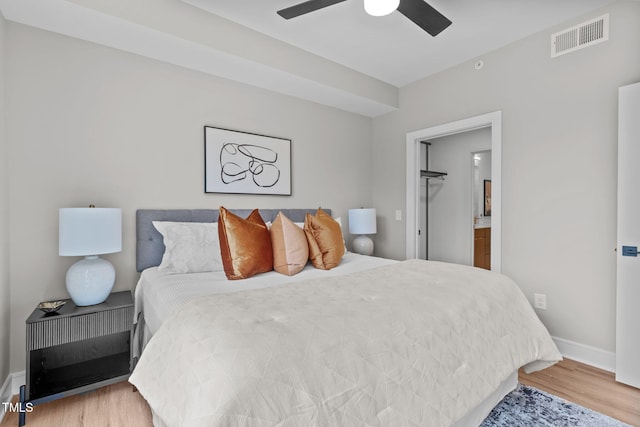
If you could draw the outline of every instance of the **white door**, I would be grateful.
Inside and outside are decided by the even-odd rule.
[[[619,88],[618,172],[617,257],[617,302],[616,345],[616,380],[640,388],[640,255],[637,251],[640,247],[640,83]]]

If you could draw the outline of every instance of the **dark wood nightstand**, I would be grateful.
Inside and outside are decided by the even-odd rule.
[[[27,403],[35,405],[56,399],[85,392],[128,379],[131,368],[131,347],[134,311],[132,295],[130,291],[112,293],[105,302],[93,306],[77,307],[70,298],[56,313],[45,313],[36,308],[26,321],[26,384],[21,387],[20,399],[24,410]],[[25,424],[25,410],[20,413],[20,426]]]

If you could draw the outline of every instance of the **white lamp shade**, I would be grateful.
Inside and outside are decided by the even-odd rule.
[[[364,235],[369,234],[374,234],[377,232],[376,221],[376,208],[361,208],[359,209],[351,209],[348,211],[349,225],[349,230],[350,234]]]
[[[384,16],[389,14],[396,10],[399,6],[400,0],[364,0],[364,8],[366,12],[370,15],[375,16]]]
[[[60,208],[59,213],[59,256],[84,256],[105,254],[119,252],[122,248],[122,218],[121,209],[117,208]]]

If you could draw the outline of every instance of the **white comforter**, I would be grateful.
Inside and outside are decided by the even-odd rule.
[[[518,287],[505,276],[469,267],[428,261],[410,260],[357,273],[282,285],[277,287],[205,297],[183,305],[160,328],[148,344],[130,379],[158,415],[168,426],[345,426],[376,425],[401,426],[448,426],[488,396],[513,371],[523,365],[528,371],[544,368],[561,359],[561,355]]]
[[[329,270],[316,269],[309,263],[302,272],[292,276],[288,276],[274,271],[257,275],[248,279],[238,280],[228,280],[223,271],[201,273],[179,274],[168,274],[159,272],[157,267],[149,268],[143,271],[135,290],[135,302],[137,315],[143,312],[145,323],[151,333],[155,333],[164,321],[181,306],[191,300],[214,294],[221,294],[260,289],[309,279],[347,274],[397,262],[393,260],[376,257],[358,255],[353,253],[346,253],[342,259],[339,267]]]

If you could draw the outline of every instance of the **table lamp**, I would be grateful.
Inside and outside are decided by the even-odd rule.
[[[349,209],[348,213],[349,225],[349,230],[350,234],[357,235],[352,242],[354,252],[364,255],[373,255],[374,245],[372,240],[368,235],[377,233],[376,222],[376,208],[360,208],[358,209]]]
[[[121,209],[117,208],[60,208],[59,213],[59,256],[85,256],[83,259],[71,265],[66,274],[66,287],[74,303],[78,306],[86,306],[99,304],[105,301],[109,295],[115,282],[115,270],[112,264],[108,261],[99,257],[99,255],[113,253],[121,251],[122,245],[122,218]]]

